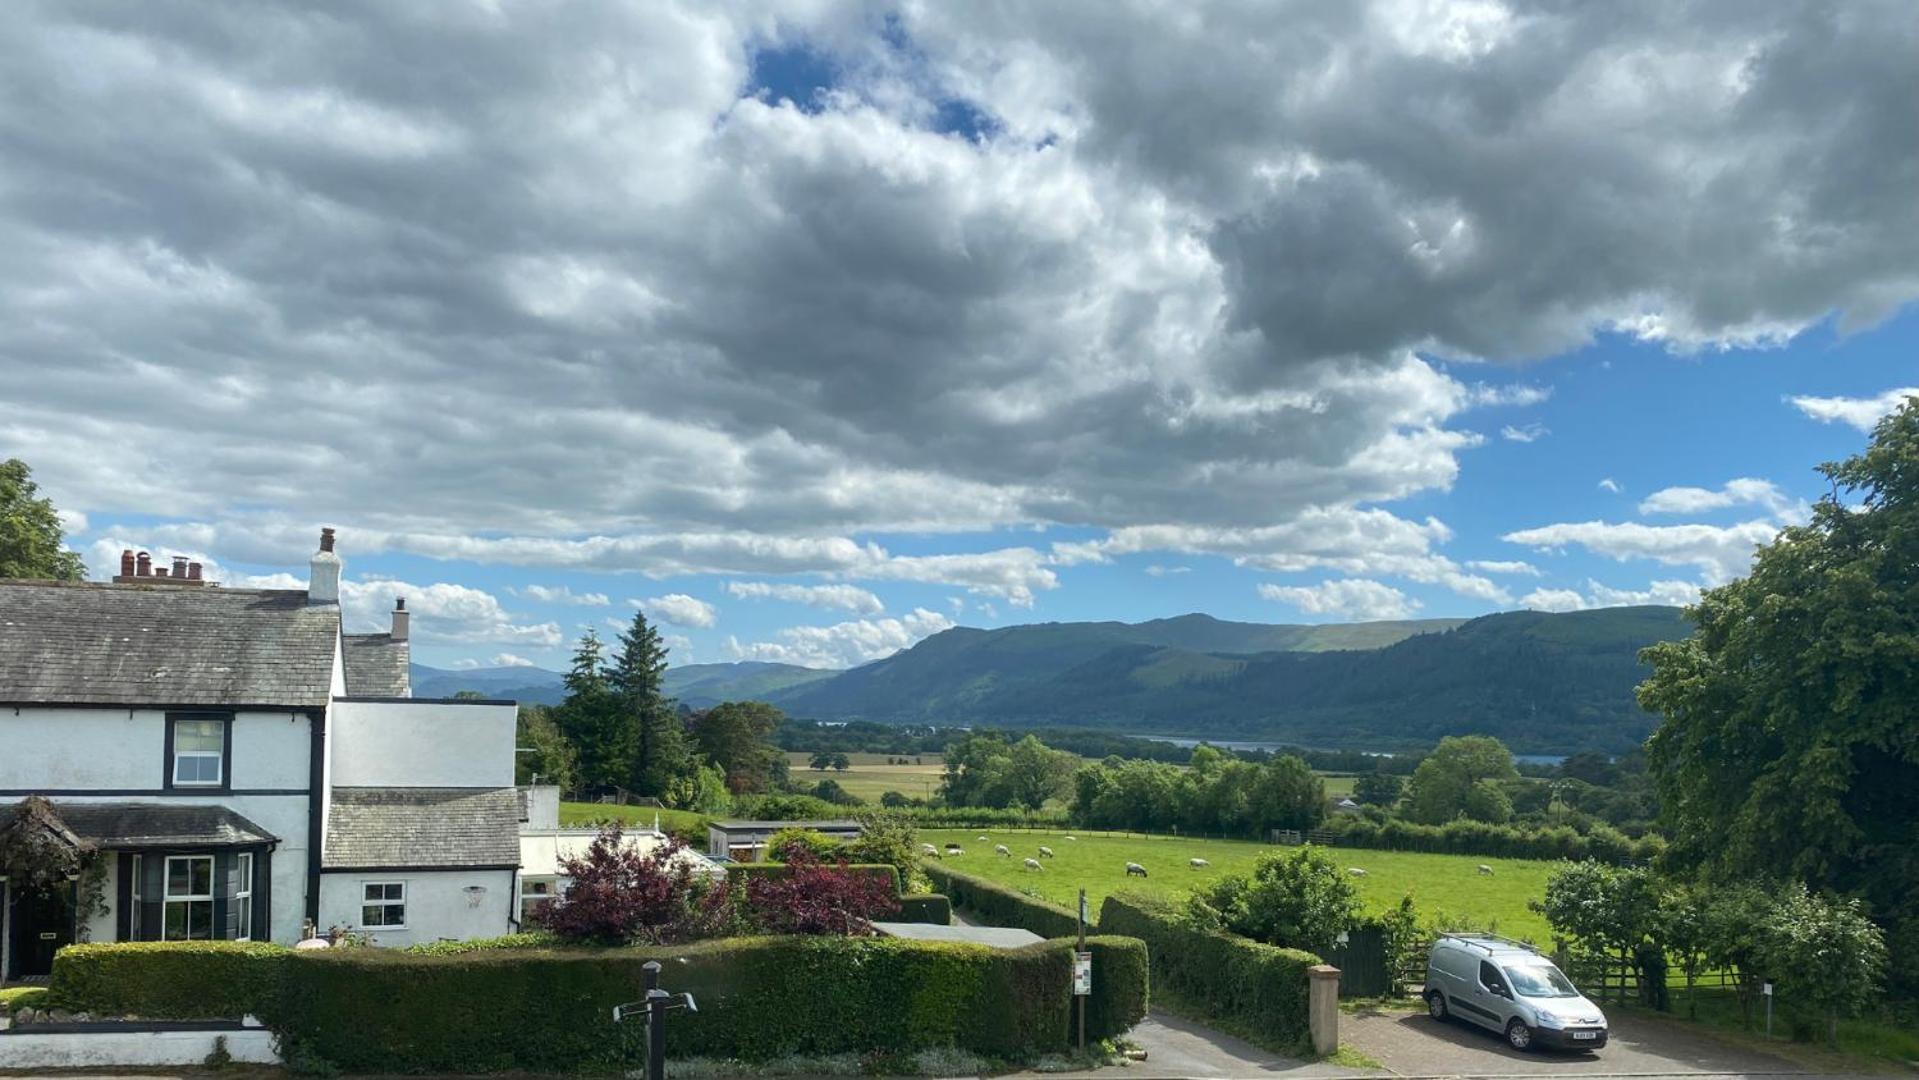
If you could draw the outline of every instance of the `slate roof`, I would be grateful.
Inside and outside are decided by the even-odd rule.
[[[132,802],[82,803],[61,801],[51,804],[55,817],[74,835],[109,850],[125,850],[214,845],[244,845],[272,843],[280,839],[227,807]],[[0,808],[0,822],[11,817],[17,807]]]
[[[335,787],[322,860],[322,869],[412,867],[447,868],[513,866],[519,865],[518,800],[515,788],[365,788]]]
[[[338,605],[308,605],[305,591],[0,580],[0,703],[321,707],[327,705],[340,618]]]
[[[358,697],[410,697],[410,646],[406,639],[395,641],[389,633],[343,635],[342,641],[346,695]]]

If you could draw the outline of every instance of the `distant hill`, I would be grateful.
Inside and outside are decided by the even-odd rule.
[[[690,665],[668,668],[664,678],[664,692],[692,708],[705,708],[726,700],[764,700],[776,691],[831,677],[839,672],[766,662],[745,662]],[[516,666],[451,670],[415,664],[411,667],[412,690],[418,697],[450,697],[463,690],[531,704],[556,704],[564,698],[563,673],[528,666]]]
[[[1636,706],[1632,688],[1646,676],[1636,652],[1650,643],[1684,637],[1690,630],[1675,607],[1631,607],[1572,613],[1510,612],[1480,618],[1308,627],[1228,623],[1197,615],[1144,623],[1043,624],[990,630],[954,629],[932,636],[911,649],[849,671],[774,692],[769,698],[795,717],[925,723],[1100,727],[1109,730],[1384,750],[1428,745],[1444,734],[1492,733],[1522,753],[1568,753],[1581,749],[1626,750],[1642,741],[1654,721]]]

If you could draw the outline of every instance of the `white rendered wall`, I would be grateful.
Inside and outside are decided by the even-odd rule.
[[[0,1037],[0,1069],[41,1071],[57,1069],[200,1066],[213,1051],[217,1038],[224,1038],[225,1049],[234,1061],[258,1064],[279,1064],[272,1033],[255,1024],[244,1030],[206,1031],[98,1031],[79,1033],[26,1033],[15,1031]]]
[[[365,884],[397,881],[406,883],[406,929],[368,928],[378,946],[394,947],[433,942],[443,938],[462,939],[496,937],[510,932],[509,917],[516,917],[515,872],[511,870],[471,871],[439,871],[322,873],[319,929],[323,932],[332,926],[359,929]],[[486,889],[476,902],[465,891],[470,885]]]
[[[548,785],[522,786],[527,808],[527,820],[521,824],[522,830],[551,830],[559,828],[560,790],[557,786]]]
[[[494,788],[514,786],[515,705],[396,700],[375,702],[337,701],[332,706],[330,732],[331,787],[433,787]]]
[[[150,710],[11,708],[0,708],[0,788],[59,791],[73,789],[125,789],[158,790],[164,781],[164,713]]]

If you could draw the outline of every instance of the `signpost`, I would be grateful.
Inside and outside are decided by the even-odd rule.
[[[631,1016],[642,1016],[646,1026],[647,1048],[646,1080],[663,1080],[665,1057],[665,1016],[669,1009],[685,1009],[690,1012],[698,1012],[692,993],[671,994],[659,987],[662,966],[656,961],[648,961],[643,967],[645,997],[641,1000],[615,1006],[612,1011],[614,1023],[623,1023]]]
[[[1078,1046],[1083,1054],[1086,1046],[1085,1015],[1087,997],[1091,995],[1092,975],[1092,957],[1086,946],[1087,902],[1085,888],[1080,888],[1078,896],[1078,941],[1075,954],[1073,988],[1078,1016]]]
[[[1774,990],[1772,982],[1768,981],[1762,984],[1762,995],[1765,999],[1766,1005],[1766,1035],[1769,1040],[1772,1036],[1773,1016],[1773,998]]]

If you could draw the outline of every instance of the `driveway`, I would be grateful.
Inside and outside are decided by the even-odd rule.
[[[1045,1076],[1053,1080],[1145,1080],[1149,1078],[1243,1078],[1272,1077],[1308,1078],[1377,1076],[1376,1072],[1282,1057],[1227,1034],[1155,1009],[1125,1037],[1147,1050],[1146,1061],[1084,1073],[1015,1074],[1015,1080]]]
[[[1377,1010],[1343,1014],[1341,1018],[1342,1042],[1373,1057],[1388,1071],[1405,1076],[1481,1076],[1756,1075],[1807,1074],[1798,1064],[1755,1051],[1740,1048],[1655,1020],[1628,1014],[1610,1013],[1611,1037],[1608,1046],[1596,1052],[1518,1052],[1508,1046],[1501,1035],[1460,1021],[1434,1021],[1422,1011]]]

